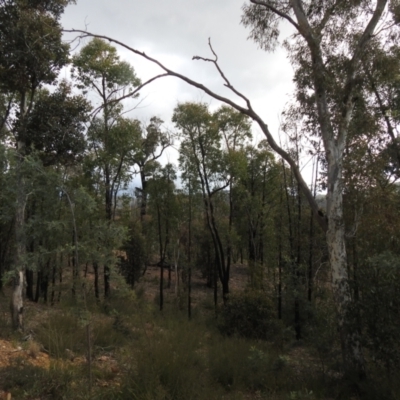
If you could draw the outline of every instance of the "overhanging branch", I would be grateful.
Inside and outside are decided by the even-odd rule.
[[[303,193],[306,197],[322,229],[325,231],[327,230],[327,219],[319,214],[318,204],[316,202],[310,189],[304,180],[297,164],[289,154],[276,143],[267,125],[262,119],[251,107],[249,100],[239,92],[237,93],[230,87],[237,95],[246,101],[247,108],[243,107],[231,100],[214,92],[204,85],[185,76],[169,69],[159,61],[149,56],[143,52],[133,48],[127,45],[122,42],[104,35],[100,35],[81,30],[71,29],[73,30],[64,30],[64,32],[75,33],[79,33],[81,38],[88,37],[95,37],[109,41],[118,45],[136,54],[158,66],[166,73],[162,76],[171,76],[179,78],[190,85],[199,89],[215,99],[229,105],[233,108],[254,120],[259,126],[265,135],[269,144],[273,150],[277,153],[289,164],[292,169],[296,179]],[[229,83],[224,76],[222,72],[222,76],[227,84]],[[206,61],[217,63],[211,60],[203,59]]]

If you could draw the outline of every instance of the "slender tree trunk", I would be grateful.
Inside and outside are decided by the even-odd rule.
[[[159,307],[160,311],[162,311],[163,310],[164,300],[163,288],[164,284],[164,263],[162,260],[161,264],[160,273],[160,279],[159,296],[160,296]]]
[[[62,293],[61,287],[63,280],[63,261],[64,257],[62,252],[60,256],[59,274],[59,289],[57,302],[59,303],[61,298],[61,291]]]
[[[112,218],[112,196],[110,178],[110,173],[108,164],[105,168],[105,184],[106,188],[105,193],[105,206],[106,218],[109,224],[111,224]],[[110,293],[110,269],[109,265],[105,264],[104,267],[103,278],[104,276],[104,298],[107,299]],[[108,135],[108,125],[106,121],[106,138]],[[107,114],[105,113],[105,119]]]
[[[215,311],[217,314],[218,310],[218,274],[217,265],[215,261],[213,271],[214,271],[213,275],[214,281],[214,303]]]
[[[191,317],[192,311],[191,286],[191,268],[192,256],[191,252],[192,248],[192,201],[191,182],[189,177],[189,209],[188,232],[188,274],[187,297],[187,306],[188,318],[190,321]]]
[[[147,180],[146,175],[144,171],[144,167],[143,165],[139,165],[140,169],[140,175],[142,187],[141,194],[140,215],[141,222],[143,223],[145,217],[147,212]]]
[[[23,167],[25,151],[25,142],[18,139],[17,146],[17,172],[16,170],[17,180],[16,209],[15,214],[15,235],[16,239],[15,252],[15,266],[16,270],[13,282],[13,292],[11,302],[11,307],[12,325],[14,330],[23,330],[23,301],[24,275],[26,268],[26,249],[25,226],[25,211],[27,199],[26,186],[25,180],[23,176]],[[25,94],[22,94],[21,105],[20,109],[22,124],[24,124],[24,118],[26,110],[26,103]],[[24,131],[21,135],[24,136]]]
[[[301,331],[300,306],[299,293],[300,273],[299,269],[301,264],[301,220],[302,213],[301,212],[301,196],[300,187],[298,187],[297,199],[298,203],[298,208],[297,244],[297,257],[296,262],[294,265],[294,274],[295,300],[294,304],[295,324],[296,339],[300,340],[302,335]]]
[[[99,280],[98,265],[97,263],[93,263],[94,277],[94,285],[95,297],[98,301],[99,297]]]
[[[41,293],[43,297],[44,303],[48,304],[47,303],[48,297],[48,286],[49,280],[48,273],[48,269],[46,269],[46,270],[42,278],[42,280],[40,288]],[[49,267],[49,261],[47,264],[47,268]]]
[[[32,301],[34,300],[33,293],[33,288],[34,274],[32,270],[31,269],[27,269],[26,272],[26,298]]]
[[[310,213],[309,248],[309,258],[308,262],[307,281],[307,298],[310,303],[312,301],[313,285],[313,262],[314,240],[314,213],[312,212]],[[316,192],[318,172],[318,164],[319,160],[318,159],[314,162],[312,174],[314,180],[312,184],[313,186],[313,194],[314,200],[316,197]],[[315,175],[314,172],[314,167],[315,169]]]
[[[279,228],[278,233],[279,231],[278,242],[278,319],[282,320],[282,266],[283,262],[282,251],[282,242],[283,220],[283,189],[281,186],[280,195],[280,209]]]
[[[52,283],[51,300],[51,304],[53,307],[54,303],[55,291],[56,273],[57,267],[56,269],[57,263],[57,254],[55,257],[53,266],[52,271]]]
[[[43,273],[42,269],[41,269],[37,272],[37,276],[36,289],[34,301],[37,303],[39,301],[40,297],[42,281]]]
[[[192,286],[192,269],[190,264],[189,263],[188,272],[188,312],[188,319],[190,320],[192,316],[192,300],[191,296]]]

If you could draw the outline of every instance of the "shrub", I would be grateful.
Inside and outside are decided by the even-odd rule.
[[[264,292],[258,291],[247,291],[237,295],[231,296],[228,303],[220,312],[218,324],[221,333],[229,336],[234,334],[242,337],[254,339],[271,339],[283,333],[283,326],[281,322],[275,318],[275,310],[272,301],[266,296]]]
[[[38,328],[36,334],[36,339],[41,343],[51,356],[58,358],[71,358],[71,354],[76,353],[81,354],[85,354],[86,348],[86,334],[84,329],[80,325],[77,317],[67,312],[59,312],[50,314],[46,322],[42,323]]]
[[[400,258],[389,252],[370,258],[360,271],[359,284],[361,294],[361,298],[359,304],[359,312],[363,323],[364,333],[364,346],[371,351],[372,359],[383,365],[390,372],[396,371],[400,365],[400,348],[399,344],[400,326],[399,312],[400,308]]]

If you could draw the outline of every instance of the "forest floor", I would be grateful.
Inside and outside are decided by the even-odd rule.
[[[292,341],[271,343],[221,336],[216,329],[212,287],[208,288],[199,270],[192,275],[192,293],[193,319],[188,323],[186,315],[187,294],[177,297],[175,293],[175,273],[171,272],[171,284],[168,289],[168,270],[164,276],[164,312],[158,312],[160,267],[149,267],[134,291],[121,297],[117,296],[107,303],[96,303],[89,287],[87,304],[84,308],[82,300],[72,302],[68,284],[64,282],[61,302],[51,306],[42,303],[25,302],[25,328],[23,333],[12,333],[8,305],[12,288],[6,287],[0,295],[0,399],[42,400],[59,399],[114,399],[161,400],[220,399],[233,400],[264,399],[273,400],[360,399],[358,397],[327,394],[324,385],[336,385],[340,377],[334,370],[329,371],[309,347]],[[233,266],[230,283],[232,292],[239,293],[249,285],[246,266],[239,264]],[[91,362],[88,362],[87,321],[90,321],[89,330]],[[89,272],[86,283],[94,281]],[[341,392],[336,388],[332,393]]]
[[[25,327],[23,332],[15,334],[11,332],[10,325],[9,300],[11,296],[11,288],[6,286],[0,294],[0,370],[24,367],[30,367],[48,370],[56,364],[60,367],[82,366],[88,362],[86,356],[76,356],[71,350],[67,349],[67,357],[61,361],[58,357],[51,356],[45,346],[37,341],[35,335],[36,329],[52,314],[60,311],[59,305],[50,307],[42,302],[25,301],[24,312]],[[93,367],[107,370],[112,375],[113,379],[108,376],[106,380],[96,379],[95,385],[102,386],[119,385],[121,370],[111,352],[104,352],[92,360]],[[148,266],[138,285],[138,290],[142,292],[146,301],[155,303],[159,297],[160,268],[155,266]],[[193,309],[208,298],[213,298],[213,289],[208,287],[200,272],[196,271],[192,277],[192,305]],[[245,265],[237,264],[232,267],[231,287],[235,291],[242,290],[246,287],[247,275]],[[170,287],[168,287],[168,270],[164,269],[164,295],[166,304],[174,302],[175,296],[175,272],[171,271]],[[12,400],[12,389],[2,390],[10,385],[0,377],[0,399]],[[94,275],[89,271],[87,278],[90,283],[94,282]],[[152,324],[146,324],[147,333],[151,335]],[[61,296],[69,296],[66,292]],[[65,289],[65,282],[61,290]],[[180,278],[178,284],[182,284]],[[57,287],[56,292],[61,288]]]

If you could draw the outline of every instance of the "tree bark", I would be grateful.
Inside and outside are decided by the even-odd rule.
[[[17,182],[16,209],[15,214],[15,236],[16,240],[15,259],[15,266],[16,270],[13,285],[13,292],[11,302],[12,325],[14,330],[23,330],[23,300],[24,278],[24,273],[26,269],[26,248],[25,225],[25,211],[27,200],[26,186],[23,169],[25,150],[25,134],[24,130],[26,109],[26,94],[21,92],[20,118],[21,126],[17,143],[16,160],[17,166],[16,168]]]

